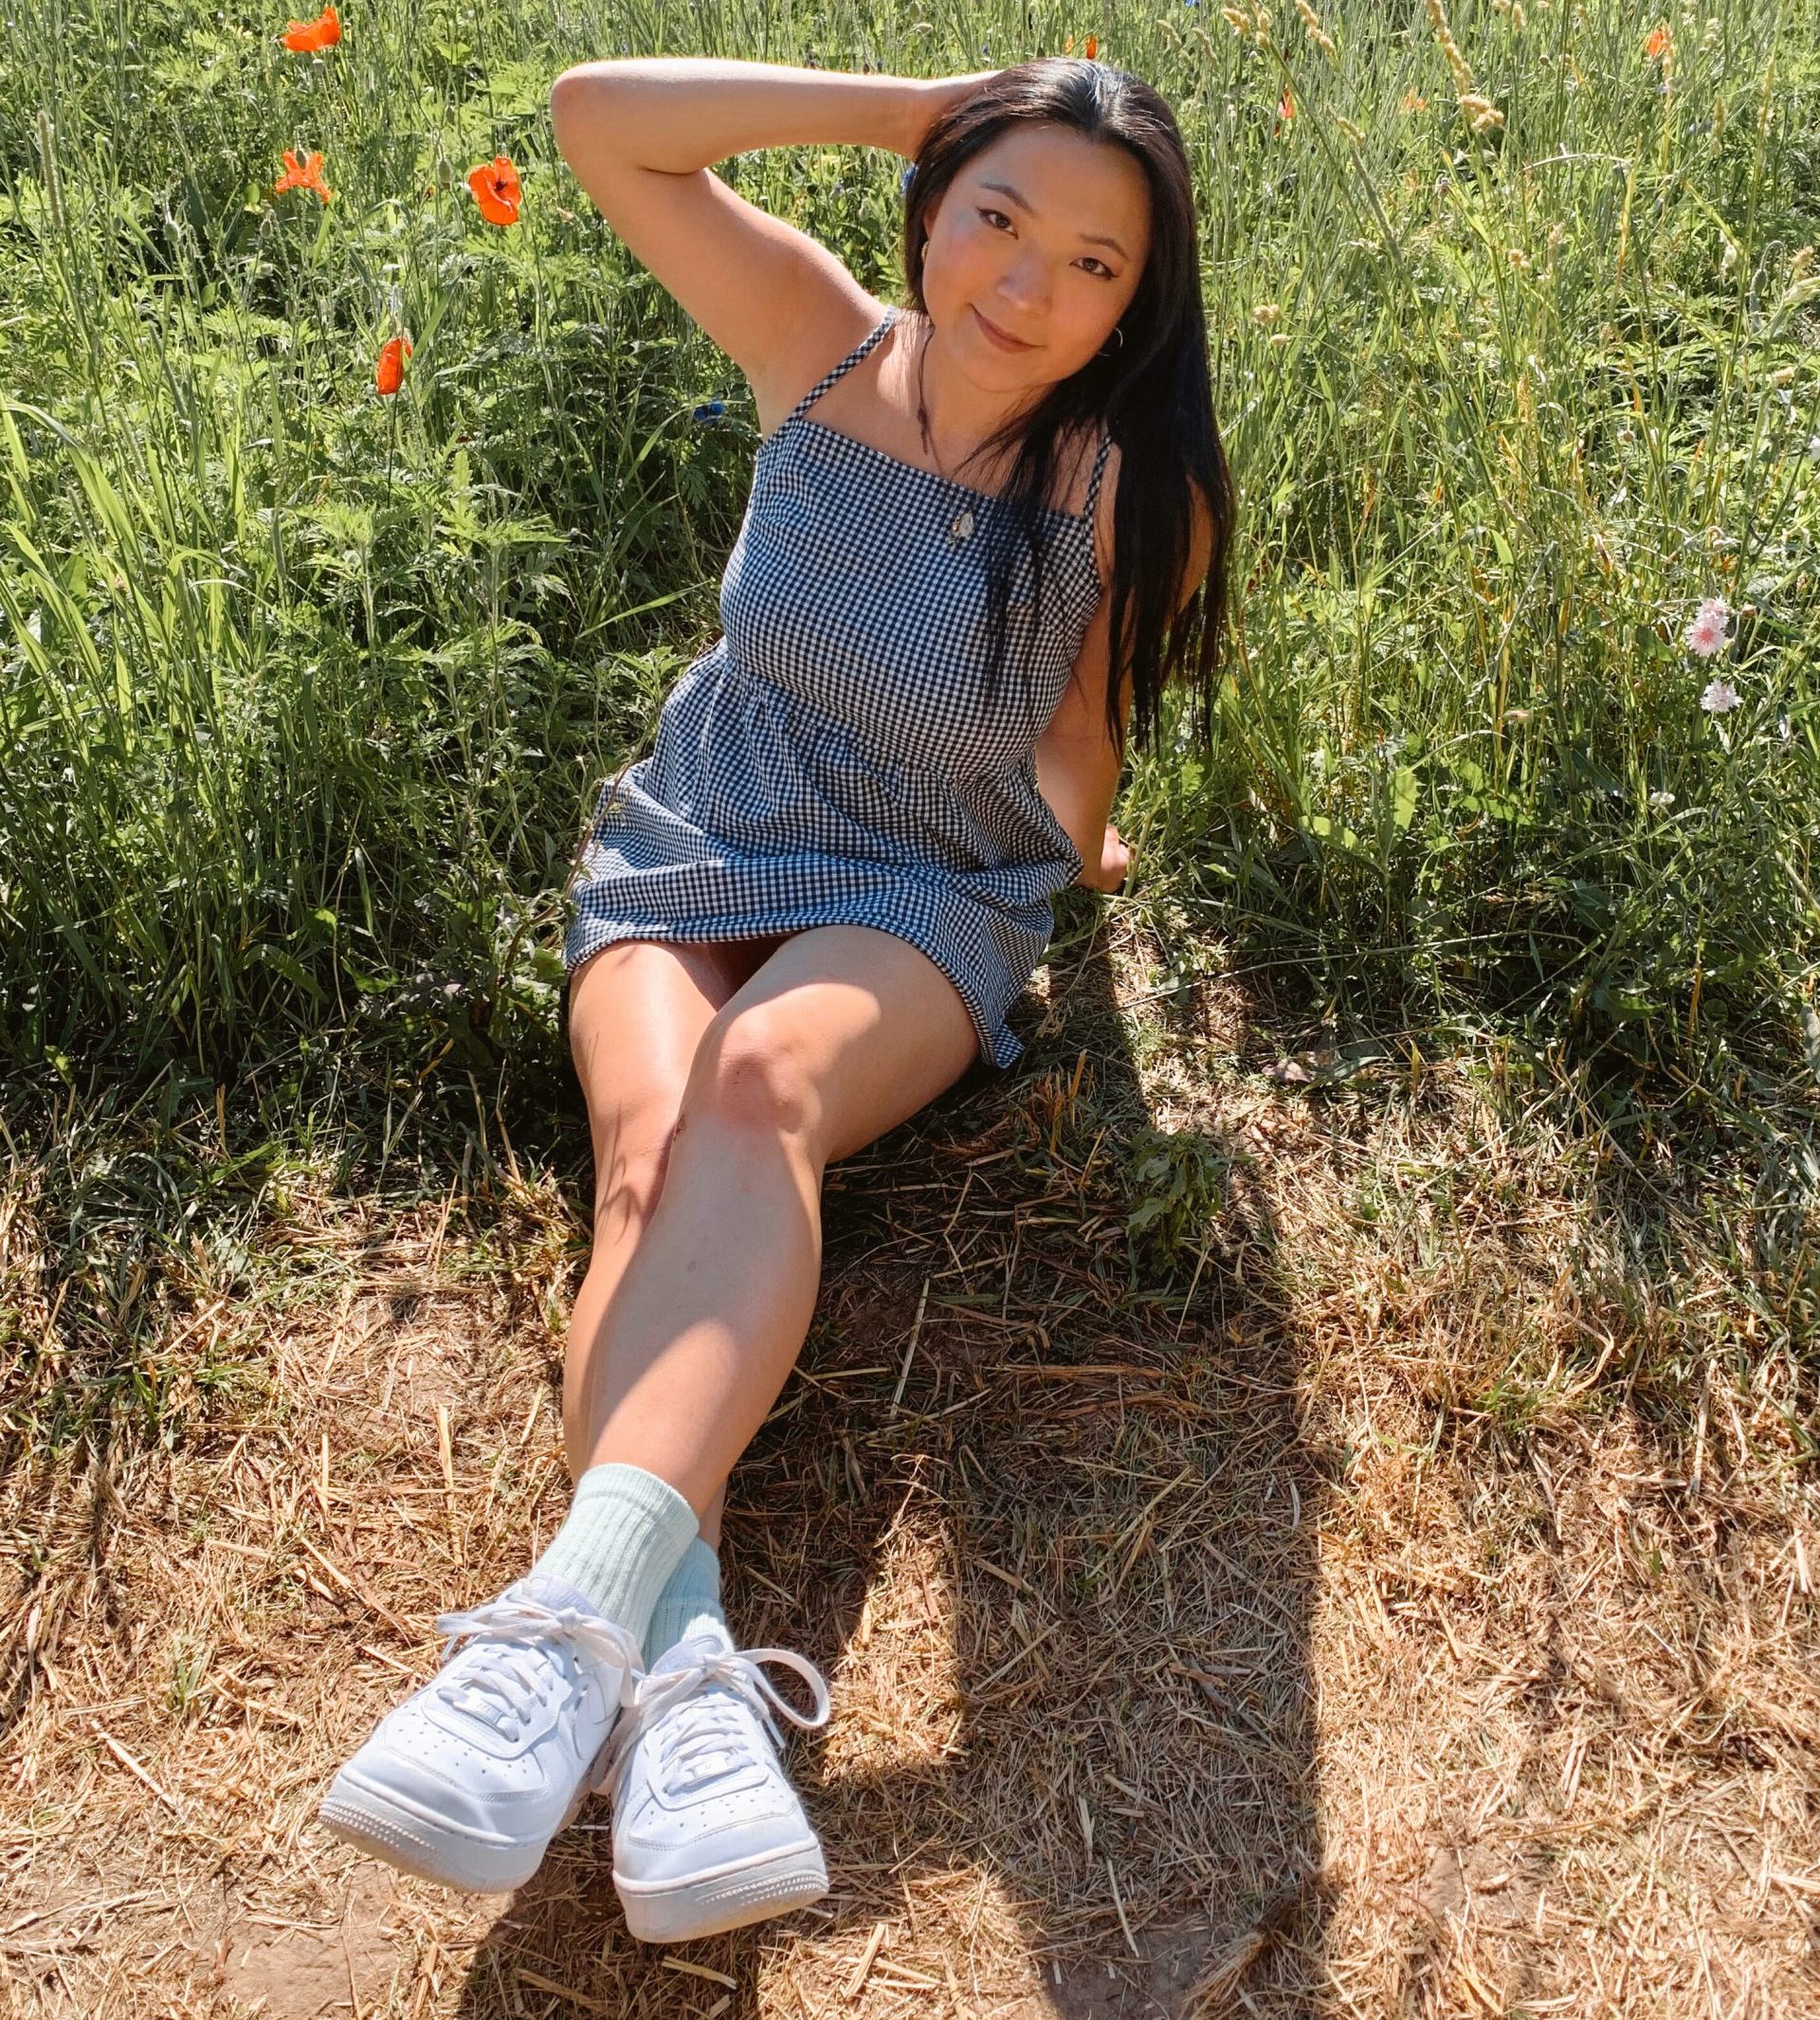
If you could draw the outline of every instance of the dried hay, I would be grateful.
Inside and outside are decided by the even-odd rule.
[[[1,1507],[9,1554],[0,1975],[10,2015],[419,2019],[446,2015],[883,2016],[1700,2015],[1731,2020],[1820,2012],[1814,1523],[1771,1386],[1740,1386],[1712,1356],[1689,1437],[1642,1376],[1687,1323],[1620,1266],[1593,1156],[1518,1122],[1462,1069],[1308,1098],[1271,1086],[1254,1010],[1231,986],[1119,1023],[1103,956],[1071,974],[1038,1033],[1061,1063],[1002,1085],[967,1085],[828,1178],[823,1296],[802,1366],[736,1477],[725,1556],[736,1631],[801,1647],[835,1683],[832,1727],[792,1759],[830,1856],[832,1896],[791,1919],[666,1954],[627,1938],[606,1876],[604,1806],[592,1805],[510,1902],[460,1901],[353,1855],[312,1823],[327,1775],[436,1653],[434,1613],[487,1595],[519,1571],[565,1505],[555,1393],[561,1318],[584,1260],[579,1173],[531,1159],[414,1210],[298,1189],[264,1237],[283,1294],[247,1308],[199,1269],[163,1333],[172,1367],[195,1368],[195,1338],[238,1325],[263,1381],[175,1396],[172,1445],[118,1435],[79,1465],[46,1460],[14,1426]],[[1130,1272],[1120,1148],[1144,1124],[1199,1145],[1224,1174],[1225,1198],[1198,1252]],[[51,1250],[24,1160],[0,1206],[0,1300],[42,1357],[64,1350]]]

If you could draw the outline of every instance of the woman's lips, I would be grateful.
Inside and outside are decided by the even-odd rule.
[[[1021,352],[1034,347],[1001,331],[992,323],[974,306],[974,313],[989,341],[1008,352]]]

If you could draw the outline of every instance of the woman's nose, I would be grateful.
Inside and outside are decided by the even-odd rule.
[[[1050,290],[1046,268],[1032,263],[1020,262],[1008,272],[1001,283],[1001,295],[1008,304],[1025,323],[1046,317],[1050,303]]]

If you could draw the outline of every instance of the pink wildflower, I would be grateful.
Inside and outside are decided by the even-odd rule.
[[[1710,660],[1720,650],[1726,641],[1729,614],[1728,607],[1722,597],[1710,597],[1702,602],[1685,635],[1686,647],[1700,657]]]
[[[1741,698],[1731,682],[1717,678],[1708,683],[1701,698],[1701,705],[1706,712],[1715,714],[1727,713],[1740,704]]]

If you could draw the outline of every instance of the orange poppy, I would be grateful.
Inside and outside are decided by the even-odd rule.
[[[408,337],[397,336],[389,339],[380,349],[375,369],[375,385],[380,395],[392,396],[399,391],[403,376],[403,360],[411,355],[412,346]]]
[[[520,205],[520,185],[517,171],[507,156],[499,154],[490,164],[478,165],[469,171],[466,180],[476,198],[482,216],[490,223],[503,227],[517,222]]]
[[[318,151],[310,151],[305,160],[300,161],[295,151],[285,150],[283,155],[284,172],[273,184],[274,193],[281,193],[293,188],[313,189],[324,205],[332,200],[334,192],[322,179],[323,155]]]
[[[1649,35],[1644,46],[1644,53],[1647,59],[1659,59],[1672,50],[1672,33],[1666,24],[1659,24]]]
[[[338,43],[342,36],[337,7],[330,3],[315,20],[307,22],[291,20],[280,40],[283,47],[295,53],[317,53]]]
[[[1426,98],[1410,88],[1404,94],[1399,107],[1405,114],[1426,109],[1427,105]]]
[[[1084,49],[1086,59],[1092,61],[1097,59],[1097,36],[1090,34],[1086,39]]]
[[[1286,87],[1280,98],[1277,109],[1277,117],[1280,121],[1285,122],[1294,118],[1295,109],[1291,94]]]

